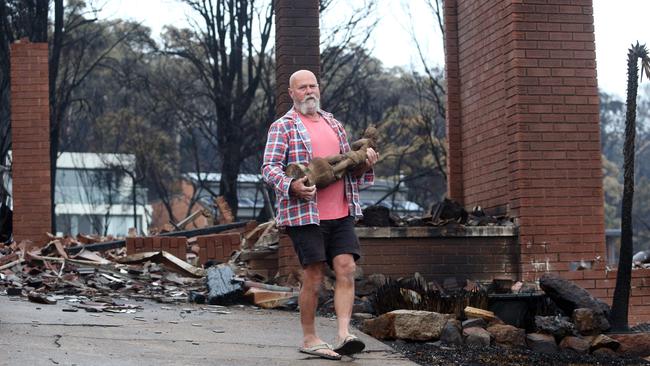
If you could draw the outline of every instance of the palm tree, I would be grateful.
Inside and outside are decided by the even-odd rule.
[[[645,71],[647,77],[650,78],[650,59],[647,47],[638,43],[630,47],[628,54],[627,103],[626,118],[625,139],[623,151],[624,159],[624,188],[622,202],[621,231],[621,241],[618,271],[613,300],[612,310],[610,316],[610,323],[613,331],[623,331],[628,330],[628,309],[630,289],[633,247],[632,213],[634,189],[634,159],[636,127],[636,103],[639,73],[638,58],[642,63],[642,71]]]

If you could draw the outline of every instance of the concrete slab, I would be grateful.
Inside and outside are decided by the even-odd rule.
[[[144,309],[133,314],[117,313],[62,312],[62,308],[69,307],[63,299],[57,305],[44,305],[32,303],[23,299],[0,296],[0,345],[3,355],[0,359],[0,365],[112,365],[235,365],[239,366],[258,365],[330,365],[337,362],[312,357],[297,352],[301,336],[298,312],[255,309],[249,306],[235,306],[224,308],[190,304],[174,305],[122,300],[127,303],[143,305]],[[391,365],[400,366],[415,365],[382,343],[362,333],[356,332],[368,347],[355,358],[344,357],[340,362],[356,365]],[[331,343],[337,331],[334,319],[319,317],[317,322],[320,336]]]

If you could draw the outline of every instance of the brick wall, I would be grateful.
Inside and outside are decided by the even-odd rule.
[[[383,238],[360,238],[360,244],[364,255],[358,262],[366,275],[380,273],[395,278],[413,275],[416,271],[429,280],[435,280],[441,283],[446,278],[452,277],[464,279],[483,280],[491,280],[496,277],[518,279],[518,266],[516,242],[516,238],[436,238],[405,238],[399,239]]]
[[[202,266],[204,264],[209,260],[216,260],[225,263],[230,259],[233,252],[240,249],[241,245],[241,235],[238,231],[231,233],[225,233],[206,235],[196,237],[199,248],[199,262]]]
[[[126,238],[127,255],[144,252],[165,251],[183,260],[186,260],[187,244],[187,237],[152,236],[154,237],[140,237]]]
[[[19,242],[28,238],[36,243],[47,243],[46,233],[51,231],[50,147],[49,138],[49,94],[48,71],[48,43],[31,43],[25,40],[11,44],[11,118],[13,163],[12,167],[13,229],[14,240]]]
[[[506,212],[518,219],[521,250],[521,271],[523,279],[530,279],[540,270],[562,273],[569,271],[572,263],[605,255],[604,219],[599,132],[599,111],[596,78],[592,7],[592,0],[549,0],[542,4],[509,0],[485,2],[458,0],[445,2],[449,16],[445,21],[456,26],[455,32],[446,41],[448,51],[457,47],[456,62],[453,54],[447,56],[451,90],[459,89],[449,95],[448,123],[460,137],[455,140],[450,137],[450,151],[461,151],[462,169],[450,170],[450,185],[460,180],[462,189],[450,189],[452,197],[461,201],[468,207],[479,204],[490,209]]]
[[[276,23],[275,36],[276,68],[276,116],[283,116],[293,104],[288,94],[288,81],[291,74],[298,70],[307,69],[313,72],[320,81],[320,73],[319,0],[276,0],[275,9],[275,19]]]
[[[396,278],[410,276],[417,272],[429,279],[442,280],[449,277],[466,278],[477,280],[491,280],[496,277],[518,279],[518,247],[515,235],[489,236],[454,236],[432,235],[433,228],[423,228],[416,233],[407,232],[408,228],[357,228],[363,257],[357,262],[362,268],[365,275],[380,273]],[[283,275],[301,269],[288,236],[282,236],[280,242],[278,254],[279,258],[279,272]]]

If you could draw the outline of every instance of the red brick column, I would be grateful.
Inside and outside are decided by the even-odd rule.
[[[11,45],[11,117],[12,139],[12,159],[13,229],[14,240],[18,242],[28,239],[38,243],[45,243],[46,238],[45,233],[51,230],[50,146],[49,135],[49,94],[48,71],[48,43],[31,43],[22,40]]]
[[[288,94],[288,81],[291,74],[298,70],[307,69],[313,72],[320,81],[319,16],[319,0],[276,0],[275,11],[276,28],[275,32],[276,72],[276,116],[282,116],[293,104]]]
[[[458,70],[449,69],[447,73],[459,80],[459,93],[449,95],[449,110],[457,102],[460,107],[459,116],[449,113],[449,125],[460,125],[460,146],[450,144],[450,149],[460,148],[462,156],[462,200],[467,207],[478,205],[497,211],[505,211],[518,219],[522,274],[523,279],[533,279],[545,272],[567,273],[576,261],[605,257],[604,216],[599,131],[599,104],[596,80],[592,4],[590,0],[549,0],[543,5],[511,0],[480,2],[469,0],[447,1],[445,6],[455,8],[457,35],[451,34],[446,43],[458,46]],[[458,178],[450,169],[450,185]],[[452,11],[445,22],[454,22]]]
[[[446,127],[448,144],[447,165],[448,172],[447,189],[447,196],[452,199],[457,201],[462,204],[464,201],[463,192],[462,151],[460,117],[460,83],[458,51],[458,20],[456,8],[457,4],[457,0],[448,0],[444,2],[445,42],[445,71],[447,86]]]

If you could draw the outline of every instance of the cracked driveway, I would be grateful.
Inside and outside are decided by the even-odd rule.
[[[192,304],[171,305],[127,300],[123,302],[144,306],[136,313],[90,313],[81,309],[77,312],[63,312],[62,308],[70,308],[63,299],[54,305],[35,304],[22,299],[0,296],[0,348],[3,354],[0,358],[0,365],[77,365],[81,366],[94,365],[265,365],[333,365],[337,362],[315,358],[296,352],[300,339],[299,314],[295,312],[256,309],[249,306],[234,306],[223,308]],[[415,365],[382,343],[362,333],[357,332],[367,345],[367,349],[356,358],[345,358],[339,362],[356,365]],[[335,334],[335,320],[319,317],[317,321],[321,336],[331,342]]]

